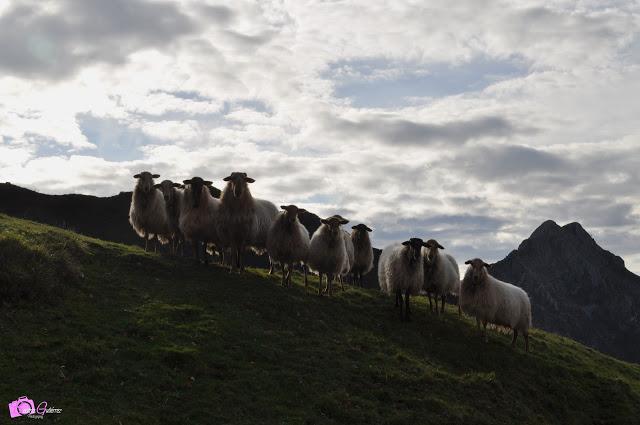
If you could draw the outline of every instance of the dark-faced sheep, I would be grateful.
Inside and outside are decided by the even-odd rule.
[[[444,313],[445,307],[445,300],[447,295],[455,292],[459,286],[460,279],[459,270],[457,263],[451,255],[443,253],[444,247],[434,239],[431,239],[426,242],[425,248],[423,248],[424,274],[424,288],[428,295],[430,307],[432,311],[431,294],[434,294],[436,312],[438,312],[438,298],[441,298],[441,313]]]
[[[359,224],[352,227],[351,239],[354,249],[354,261],[351,270],[353,277],[354,284],[357,285],[362,286],[362,277],[368,273],[373,269],[373,250],[369,234],[373,230],[364,224]]]
[[[200,177],[194,177],[183,182],[185,185],[181,207],[181,212],[179,222],[179,227],[185,239],[191,242],[196,261],[200,262],[200,256],[202,253],[204,262],[208,264],[208,257],[206,251],[208,243],[212,243],[217,247],[220,243],[216,229],[216,225],[218,214],[220,207],[220,202],[211,195],[209,187],[213,182],[204,180]]]
[[[497,279],[489,274],[487,269],[491,266],[477,258],[464,263],[469,265],[462,282],[460,293],[460,303],[463,311],[476,318],[478,329],[480,329],[480,321],[483,325],[483,338],[487,341],[486,327],[488,323],[511,328],[513,332],[512,347],[516,342],[519,331],[523,333],[525,341],[525,350],[529,352],[529,329],[531,325],[531,307],[529,297],[523,289]]]
[[[314,233],[310,242],[310,247],[308,260],[308,264],[311,269],[318,272],[319,276],[319,281],[318,294],[322,295],[322,284],[323,276],[326,275],[327,284],[325,289],[330,297],[333,291],[333,282],[336,277],[340,275],[348,258],[342,232],[341,226],[346,220],[334,216],[321,220],[321,226]]]
[[[256,181],[243,172],[234,172],[223,179],[227,183],[222,192],[218,225],[218,233],[224,246],[231,250],[231,271],[244,270],[243,255],[247,247],[252,247],[259,253],[265,251],[268,232],[278,212],[274,204],[266,200],[254,199],[247,185]]]
[[[138,234],[145,239],[145,252],[148,248],[148,239],[154,239],[154,251],[157,250],[157,243],[158,239],[163,244],[168,242],[169,227],[165,204],[162,193],[155,186],[154,179],[161,176],[158,174],[154,174],[144,171],[133,176],[137,181],[132,194],[132,198],[129,213],[129,222]]]
[[[184,239],[180,230],[179,225],[180,214],[184,193],[181,184],[172,182],[171,180],[163,180],[161,183],[154,186],[162,192],[164,199],[167,216],[169,231],[168,236],[170,241],[171,251],[175,256],[180,246],[184,254]]]
[[[382,252],[379,260],[378,271],[379,282],[381,290],[390,295],[395,295],[396,302],[395,306],[400,308],[400,315],[401,321],[409,321],[411,313],[410,306],[410,295],[418,295],[423,285],[423,276],[424,270],[421,252],[422,247],[426,245],[421,238],[412,238],[400,244],[394,244],[387,247]]]
[[[305,264],[307,260],[310,246],[310,240],[309,233],[305,226],[300,223],[298,216],[306,211],[294,205],[284,205],[280,208],[284,211],[279,213],[270,228],[267,239],[267,251],[271,259],[275,262],[280,263],[282,270],[282,286],[291,286],[291,276],[293,268],[295,264],[303,263],[305,289],[307,285],[307,274]],[[285,272],[285,265],[287,269]]]

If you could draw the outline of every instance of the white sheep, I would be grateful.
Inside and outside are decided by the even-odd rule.
[[[259,254],[266,249],[268,231],[278,212],[274,204],[266,200],[254,199],[247,185],[256,181],[252,178],[248,177],[246,173],[240,172],[234,172],[222,179],[228,183],[222,191],[217,230],[224,247],[231,249],[231,271],[244,269],[243,254],[248,247],[253,247]]]
[[[441,313],[444,313],[446,296],[451,293],[457,293],[456,288],[459,287],[460,278],[458,265],[454,258],[450,255],[439,251],[444,250],[443,246],[433,239],[429,239],[426,243],[422,251],[424,266],[424,288],[428,295],[430,307],[432,311],[431,298],[432,293],[435,299],[435,306],[436,314],[438,311],[438,298],[441,298]]]
[[[216,229],[216,225],[218,214],[220,207],[220,201],[216,199],[212,196],[208,187],[213,183],[210,181],[206,181],[199,177],[194,177],[188,180],[184,180],[185,188],[183,194],[179,223],[179,227],[185,239],[192,243],[192,247],[196,261],[200,262],[200,255],[202,252],[204,264],[208,263],[208,258],[206,250],[209,243],[219,246],[220,242]]]
[[[348,258],[340,226],[349,222],[334,216],[326,219],[322,219],[320,227],[315,231],[311,239],[310,244],[309,254],[307,262],[308,266],[319,273],[319,281],[318,294],[322,295],[322,283],[323,275],[326,275],[327,282],[326,291],[331,297],[333,288],[333,280],[342,272],[346,259]]]
[[[133,228],[139,236],[145,238],[145,251],[147,251],[149,239],[154,239],[154,251],[157,251],[157,240],[164,244],[168,242],[169,227],[163,195],[160,191],[154,187],[154,179],[161,176],[158,174],[152,174],[146,170],[133,176],[137,181],[132,194],[132,198],[129,213],[129,221]]]
[[[423,285],[423,275],[424,271],[421,250],[425,244],[421,238],[412,238],[400,244],[394,244],[385,248],[381,254],[378,266],[378,272],[379,282],[381,290],[389,295],[395,294],[396,300],[396,307],[400,307],[400,317],[402,321],[410,321],[410,295],[418,295]],[[404,313],[403,310],[403,293],[404,295]]]
[[[487,341],[486,327],[488,323],[511,328],[513,332],[512,346],[515,346],[519,330],[525,337],[525,350],[529,352],[529,330],[532,320],[530,300],[526,292],[521,288],[499,280],[489,274],[487,270],[490,266],[479,258],[464,262],[469,265],[462,282],[460,294],[460,303],[463,311],[476,318],[478,329],[480,329],[480,321],[483,325],[483,338]]]
[[[359,224],[352,227],[351,240],[354,247],[354,261],[350,271],[353,275],[354,284],[362,286],[362,277],[373,269],[373,250],[369,235],[372,230],[364,224]]]
[[[169,232],[168,236],[170,240],[171,252],[175,255],[177,252],[179,245],[181,248],[184,255],[184,239],[179,227],[179,221],[182,202],[184,195],[181,184],[172,182],[171,180],[165,180],[160,183],[153,186],[161,191],[164,199],[168,222]]]
[[[283,206],[281,208],[283,212],[279,213],[270,228],[267,239],[267,249],[270,259],[274,262],[280,263],[282,268],[282,286],[291,286],[291,274],[295,263],[303,263],[305,289],[307,286],[307,272],[305,264],[309,253],[310,241],[309,233],[305,226],[300,223],[298,216],[307,211],[294,205]],[[285,266],[288,267],[285,276]]]

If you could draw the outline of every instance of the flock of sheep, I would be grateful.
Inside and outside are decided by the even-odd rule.
[[[368,233],[373,230],[363,224],[353,225],[351,234],[341,227],[349,222],[338,214],[321,220],[321,226],[311,236],[298,217],[306,211],[293,205],[283,205],[280,212],[271,201],[254,198],[248,185],[255,181],[242,172],[234,172],[224,179],[226,183],[219,199],[213,197],[210,190],[212,183],[197,176],[178,184],[166,179],[157,185],[154,180],[160,175],[144,171],[134,176],[137,181],[132,196],[129,220],[135,231],[145,239],[145,251],[149,240],[169,244],[172,254],[189,241],[197,261],[208,262],[207,250],[218,252],[224,264],[229,264],[231,272],[244,270],[243,255],[247,249],[269,256],[271,274],[277,264],[281,267],[283,286],[290,286],[293,267],[301,264],[306,288],[308,283],[307,268],[319,274],[318,294],[332,295],[334,280],[341,284],[350,278],[354,284],[362,284],[362,277],[373,269],[373,250]],[[383,250],[378,263],[379,284],[382,291],[394,296],[401,320],[411,320],[410,297],[426,292],[432,312],[434,299],[436,312],[443,313],[447,294],[458,296],[458,310],[476,318],[478,328],[483,324],[482,335],[487,340],[486,328],[488,323],[513,329],[513,346],[516,342],[519,331],[524,335],[525,349],[529,350],[528,331],[531,324],[531,309],[529,297],[523,289],[494,278],[488,272],[489,265],[477,258],[465,262],[469,266],[461,282],[458,266],[454,258],[442,252],[445,248],[432,238],[426,242],[419,238],[411,238],[406,241],[388,246]],[[323,289],[323,276],[327,284]]]

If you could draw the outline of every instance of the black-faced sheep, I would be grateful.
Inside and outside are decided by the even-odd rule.
[[[161,176],[158,174],[152,174],[146,170],[133,176],[137,181],[133,191],[129,214],[129,222],[138,234],[145,239],[145,252],[148,247],[148,239],[154,238],[154,252],[157,248],[157,240],[164,244],[168,242],[167,236],[169,232],[169,227],[163,195],[159,190],[155,188],[154,179]]]
[[[478,328],[483,324],[483,337],[487,342],[486,327],[488,322],[500,326],[511,328],[513,332],[512,347],[516,342],[519,331],[523,333],[525,340],[525,350],[529,352],[529,330],[532,318],[530,301],[526,292],[520,288],[497,279],[490,275],[487,270],[490,266],[479,258],[464,262],[469,265],[462,282],[460,293],[460,303],[463,311],[476,318]]]
[[[208,187],[213,183],[210,181],[206,181],[199,177],[193,177],[192,179],[184,180],[185,188],[183,193],[183,197],[179,222],[179,227],[185,239],[191,242],[196,261],[200,262],[200,254],[202,254],[204,263],[208,263],[208,257],[206,252],[207,244],[212,243],[217,246],[219,245],[219,239],[216,229],[216,225],[218,214],[220,207],[220,201],[212,197]]]
[[[314,233],[310,242],[310,248],[307,263],[311,269],[319,272],[319,281],[318,294],[322,295],[322,283],[323,275],[326,275],[327,281],[326,290],[331,297],[333,288],[333,280],[342,272],[345,262],[348,259],[345,244],[343,239],[341,226],[346,220],[334,216],[321,220],[321,225]]]
[[[421,238],[412,238],[400,244],[394,244],[385,248],[381,254],[378,266],[378,274],[380,287],[382,291],[390,295],[395,295],[396,301],[396,307],[400,307],[400,316],[401,320],[410,320],[410,295],[418,295],[423,285],[423,276],[424,270],[421,252],[422,247],[426,245]],[[404,295],[404,311],[403,308],[403,293]]]
[[[278,212],[274,204],[266,200],[254,199],[247,185],[256,181],[243,172],[234,172],[222,180],[228,182],[222,192],[218,224],[218,233],[225,248],[229,248],[231,252],[231,271],[244,269],[243,255],[247,247],[252,247],[259,253],[265,250],[268,232]]]
[[[267,239],[267,251],[272,261],[280,263],[282,268],[282,286],[291,286],[291,274],[295,263],[303,263],[305,289],[307,285],[307,274],[305,264],[309,253],[310,241],[309,233],[305,226],[300,223],[298,216],[306,211],[294,205],[284,205],[280,207],[284,212],[279,213],[270,228]],[[285,266],[288,268],[285,275]]]
[[[171,180],[165,180],[154,186],[162,192],[164,199],[168,222],[169,232],[168,236],[170,240],[171,251],[175,256],[176,252],[180,246],[184,254],[184,239],[180,230],[179,225],[180,214],[184,193],[181,184],[172,182]]]
[[[431,239],[426,242],[425,247],[422,251],[424,266],[424,288],[428,295],[431,310],[431,294],[434,294],[436,312],[438,312],[438,298],[441,298],[441,313],[444,313],[446,296],[451,293],[455,293],[460,281],[459,269],[456,261],[451,255],[440,252],[445,248],[434,239]]]
[[[357,285],[362,286],[362,277],[373,269],[373,250],[369,234],[373,230],[364,224],[359,224],[352,227],[351,240],[354,247],[354,261],[351,270],[353,276],[354,284]]]

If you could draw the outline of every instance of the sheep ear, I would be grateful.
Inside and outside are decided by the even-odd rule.
[[[183,183],[186,185],[191,184],[191,179],[187,179],[189,180],[183,180]]]
[[[329,221],[326,219],[321,219],[320,222],[324,224],[329,224]]]
[[[280,207],[281,209],[286,211],[288,210],[286,205],[281,205]]]
[[[372,232],[372,229],[365,225],[365,230],[366,228],[367,232]]]
[[[429,245],[425,242],[423,242],[422,245],[423,247],[427,247],[428,249]]]
[[[212,185],[212,181],[204,181],[203,183],[205,184],[203,185],[210,186]]]
[[[254,179],[249,177],[246,177],[244,178],[245,182],[250,183],[254,183],[255,181]]]
[[[405,241],[401,243],[403,244],[401,245],[407,246],[411,244],[411,242],[409,241]]]
[[[136,179],[140,178],[140,174],[136,174],[132,177]]]
[[[231,180],[231,176],[226,176],[228,177],[223,178],[223,181],[229,181]]]
[[[358,227],[354,225],[354,226],[351,227],[352,229],[357,230],[358,228]]]
[[[468,260],[464,262],[466,263],[464,264],[471,265],[472,264],[472,260]]]
[[[182,185],[178,183],[173,183],[173,187],[175,188],[179,188],[183,186]]]
[[[340,222],[340,224],[345,225],[343,224],[348,224],[349,222],[349,220],[343,219],[341,219]]]
[[[154,178],[158,178],[161,176],[158,174],[154,174],[153,173],[152,178],[156,179]]]
[[[299,208],[298,211],[298,215],[302,214],[307,212],[306,209]]]
[[[486,268],[490,268],[492,266],[490,264],[484,263],[483,263]]]
[[[445,249],[442,245],[438,244],[438,246],[437,244],[438,248],[444,250]]]
[[[161,185],[159,184],[154,184],[154,185],[153,187],[157,189],[160,189],[161,187]]]

